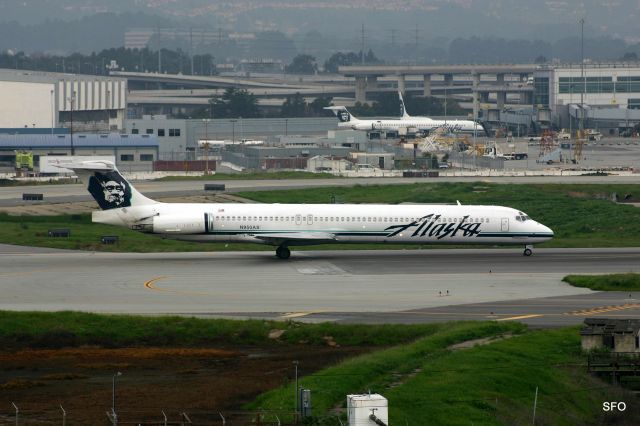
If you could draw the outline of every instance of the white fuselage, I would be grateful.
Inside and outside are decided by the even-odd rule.
[[[351,119],[351,121],[339,123],[339,127],[347,127],[356,130],[374,130],[397,131],[403,129],[407,129],[422,132],[429,132],[435,129],[443,128],[451,132],[459,132],[484,134],[484,129],[481,124],[470,120],[436,120],[426,117],[408,117],[410,118],[373,120]]]
[[[531,219],[523,219],[524,214],[512,208],[495,206],[427,204],[415,205],[320,204],[204,204],[159,203],[148,205],[94,212],[92,221],[124,226],[174,239],[203,242],[249,242],[279,245],[278,236],[289,245],[317,244],[321,242],[353,243],[482,244],[530,244],[546,241],[553,237],[553,232],[547,227]],[[292,235],[301,237],[288,239]]]

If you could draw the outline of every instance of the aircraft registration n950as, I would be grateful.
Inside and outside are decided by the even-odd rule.
[[[532,244],[547,241],[553,237],[552,230],[530,218],[523,212],[508,207],[476,205],[419,204],[413,205],[329,204],[272,204],[164,203],[147,198],[136,190],[118,171],[114,164],[108,161],[68,162],[61,158],[57,166],[73,170],[87,184],[87,188],[102,210],[91,213],[93,222],[120,226],[173,239],[198,242],[234,242],[268,244],[276,247],[276,256],[282,259],[290,258],[290,247],[331,243],[404,243],[427,244],[524,244],[524,256],[532,255]]]

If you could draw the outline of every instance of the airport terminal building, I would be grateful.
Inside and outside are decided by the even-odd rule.
[[[548,124],[558,128],[575,129],[579,128],[579,120],[584,117],[584,128],[596,128],[608,135],[618,135],[640,123],[640,66],[636,63],[618,63],[614,64],[585,64],[583,70],[579,64],[541,68],[534,72],[534,103],[538,109],[549,109]]]

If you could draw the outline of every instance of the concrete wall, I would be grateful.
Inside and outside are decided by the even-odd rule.
[[[639,352],[635,345],[635,336],[632,334],[625,334],[623,335],[615,335],[614,340],[615,338],[615,345],[614,352]]]
[[[0,127],[5,128],[22,128],[26,127],[47,128],[52,127],[52,120],[54,115],[53,108],[54,107],[51,92],[56,87],[51,83],[35,83],[4,81],[0,81]]]
[[[582,350],[587,351],[597,349],[602,347],[602,335],[582,335],[581,338],[581,344]]]
[[[309,159],[307,165],[307,169],[312,172],[318,171],[319,168],[321,172],[322,171],[333,170],[338,171],[342,171],[351,169],[351,163],[346,160],[342,159],[332,159],[321,157],[314,157]]]
[[[636,336],[632,334],[614,334],[614,352],[640,352],[640,348],[636,348]],[[603,335],[597,334],[599,335],[585,335],[581,336],[581,349],[587,351],[602,348],[603,346]]]

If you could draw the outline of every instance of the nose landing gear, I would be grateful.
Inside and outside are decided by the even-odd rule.
[[[532,255],[533,253],[533,246],[529,245],[526,245],[523,252],[523,256],[527,256],[527,257]]]
[[[276,256],[281,259],[286,259],[290,258],[291,253],[287,246],[279,246],[276,250]]]

